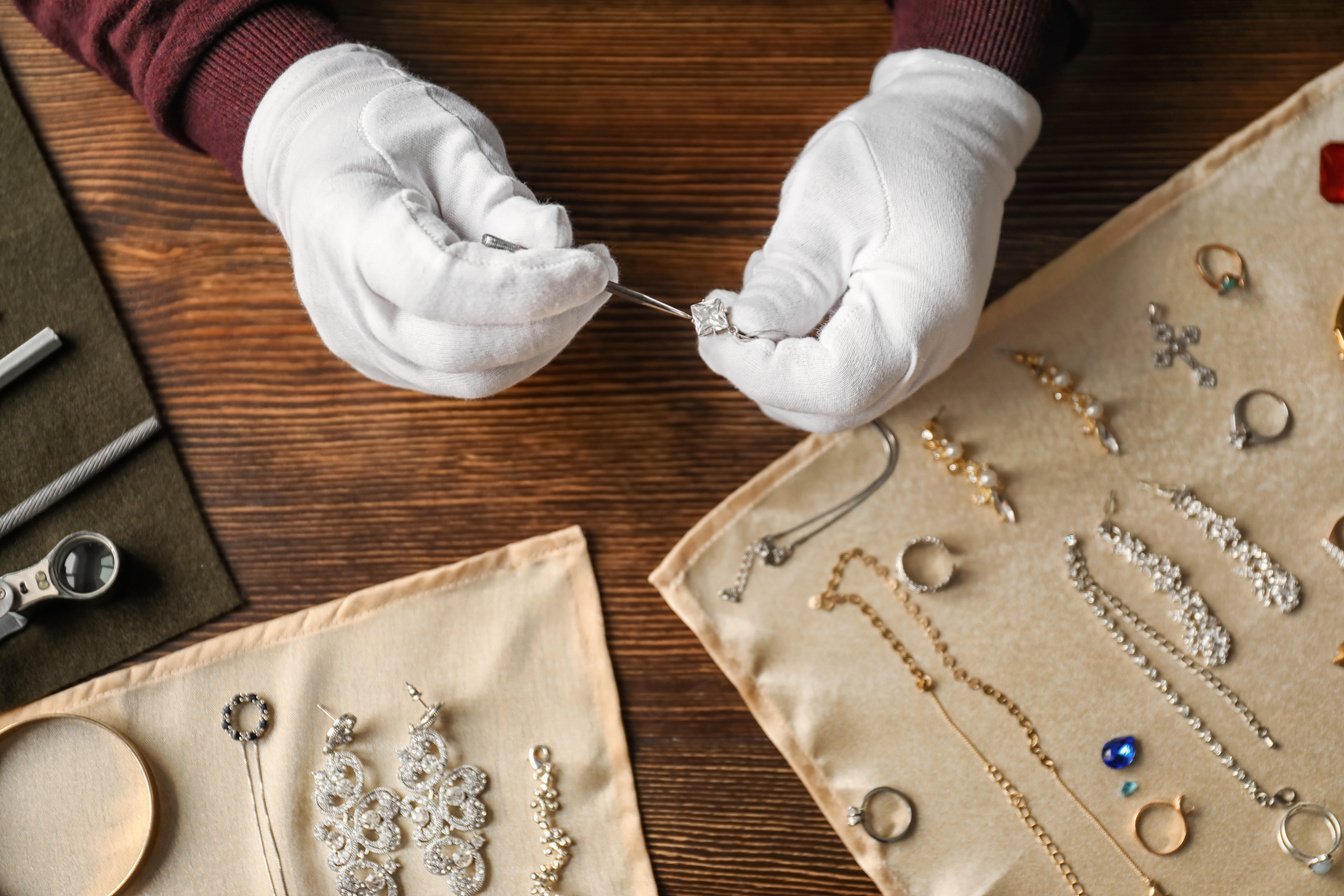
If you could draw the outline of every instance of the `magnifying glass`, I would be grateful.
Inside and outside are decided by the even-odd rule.
[[[95,600],[106,595],[115,583],[121,567],[119,550],[111,540],[99,533],[80,531],[66,536],[41,560],[32,566],[15,572],[0,574],[0,640],[20,631],[29,623],[26,615],[35,606],[50,600]]]

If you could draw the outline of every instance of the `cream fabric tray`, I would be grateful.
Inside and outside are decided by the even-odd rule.
[[[535,784],[527,758],[532,744],[545,743],[553,752],[562,806],[557,819],[577,843],[562,883],[564,893],[656,894],[644,844],[597,591],[582,534],[576,527],[353,594],[343,599],[216,638],[159,660],[108,675],[0,717],[0,726],[37,714],[63,712],[91,716],[128,734],[144,751],[161,786],[164,821],[149,867],[131,892],[145,894],[269,893],[240,746],[220,732],[220,708],[237,692],[257,692],[274,706],[273,729],[259,745],[267,795],[291,895],[335,892],[334,875],[325,868],[326,848],[311,835],[319,816],[311,800],[311,771],[321,766],[323,739],[329,724],[315,704],[359,717],[354,751],[364,763],[370,786],[396,786],[397,751],[420,712],[403,691],[406,679],[446,706],[439,728],[463,758],[487,772],[489,893],[525,893],[540,857],[539,833],[528,806]],[[91,842],[39,824],[51,813],[44,800],[114,807],[124,798],[125,781],[81,774],[102,758],[85,755],[91,747],[108,748],[105,739],[48,735],[43,744],[35,729],[22,748],[46,751],[43,766],[67,771],[68,788],[56,794],[33,793],[19,773],[33,765],[8,761],[0,745],[1,893],[82,893],[72,884],[137,835],[137,815],[116,818]],[[408,836],[398,877],[403,896],[446,892],[445,883],[427,872]]]
[[[1316,544],[1344,509],[1340,438],[1344,430],[1344,366],[1335,353],[1329,325],[1343,286],[1344,210],[1319,197],[1317,167],[1321,144],[1344,138],[1344,67],[1329,72],[1108,223],[987,310],[974,346],[952,369],[887,418],[903,448],[895,477],[863,506],[807,545],[784,567],[758,568],[741,604],[724,603],[716,594],[734,578],[745,545],[835,503],[870,480],[882,464],[876,435],[869,429],[804,441],[704,517],[650,578],[713,655],[867,873],[889,895],[1062,893],[1055,868],[969,751],[944,726],[893,653],[851,606],[827,614],[808,608],[842,549],[861,545],[890,562],[901,544],[917,534],[939,534],[963,555],[958,585],[920,600],[965,666],[1005,689],[1035,721],[1068,781],[1170,894],[1344,892],[1344,868],[1320,879],[1282,854],[1273,837],[1280,813],[1256,806],[1109,640],[1065,577],[1061,537],[1075,531],[1083,535],[1095,576],[1172,637],[1180,633],[1141,574],[1101,549],[1093,533],[1110,489],[1121,497],[1117,520],[1178,561],[1236,638],[1225,676],[1284,743],[1276,752],[1261,747],[1217,696],[1159,659],[1157,664],[1255,777],[1343,811],[1344,670],[1330,664],[1344,631],[1344,574]],[[1029,756],[1019,728],[999,707],[949,680],[917,628],[864,570],[853,569],[846,582],[874,603],[935,677],[948,708],[1026,795],[1093,895],[1138,893],[1138,881]],[[1290,617],[1265,609],[1198,528],[1135,486],[1139,478],[1192,487],[1303,580],[1304,604]],[[922,423],[942,405],[945,428],[1001,473],[1021,521],[1011,526],[971,502],[968,487],[931,463],[917,436]],[[1125,454],[1108,457],[1003,349],[1040,350],[1108,405]],[[1287,442],[1242,452],[1228,444],[1229,418],[1237,396],[1262,386],[1290,401],[1297,423]],[[1179,793],[1196,807],[1188,848],[1169,859],[1146,855],[1130,839],[1129,821],[1142,802]],[[846,807],[884,783],[906,791],[918,807],[917,829],[908,840],[884,848],[845,823]],[[1219,373],[1217,389],[1197,389],[1188,367],[1154,371],[1146,304],[1168,305],[1170,322],[1204,329],[1194,354]],[[1221,299],[1196,276],[1195,248],[1210,241],[1235,245],[1250,262],[1250,291]],[[1142,758],[1126,773],[1106,769],[1098,759],[1103,741],[1128,732],[1140,736]],[[1126,778],[1141,785],[1128,800],[1118,793]]]

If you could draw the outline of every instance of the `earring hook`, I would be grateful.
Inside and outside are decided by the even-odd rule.
[[[411,731],[423,730],[428,728],[434,724],[443,708],[443,703],[427,704],[423,698],[423,694],[413,685],[409,682],[404,682],[408,695],[427,710],[416,725],[411,726]]]

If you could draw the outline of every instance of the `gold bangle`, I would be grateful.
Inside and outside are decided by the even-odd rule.
[[[124,734],[102,722],[88,717],[64,713],[56,713],[37,716],[13,724],[0,730],[0,743],[15,734],[39,723],[60,720],[70,720],[89,724],[110,734],[123,745],[135,761],[143,777],[149,808],[149,815],[143,844],[131,867],[124,876],[105,896],[116,896],[123,893],[146,863],[157,831],[158,813],[157,788],[149,765],[135,744]]]

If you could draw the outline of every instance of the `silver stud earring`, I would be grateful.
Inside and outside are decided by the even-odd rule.
[[[377,788],[365,793],[365,773],[361,760],[345,748],[353,742],[356,718],[348,713],[335,718],[325,708],[318,706],[332,721],[323,750],[327,758],[323,768],[313,773],[314,783],[313,800],[323,817],[314,830],[315,837],[329,847],[328,867],[336,872],[338,896],[398,896],[399,889],[393,876],[400,866],[399,861],[387,857],[400,847],[402,834],[397,822],[402,806],[402,800],[388,788]]]
[[[1112,493],[1106,509],[1107,518],[1096,528],[1100,539],[1111,551],[1150,576],[1154,592],[1167,592],[1173,604],[1171,617],[1182,625],[1183,633],[1182,641],[1188,651],[1214,667],[1227,661],[1232,645],[1231,636],[1199,593],[1183,582],[1182,568],[1167,556],[1152,552],[1142,540],[1112,522],[1108,517],[1115,511],[1115,497]]]
[[[433,729],[442,710],[442,703],[428,705],[415,687],[406,682],[407,693],[426,710],[418,722],[410,726],[410,743],[398,752],[400,782],[409,792],[402,802],[402,813],[412,823],[412,840],[422,850],[425,867],[433,874],[447,876],[449,888],[455,896],[472,896],[483,888],[486,876],[486,862],[482,852],[486,839],[480,831],[486,823],[487,810],[480,798],[488,783],[486,774],[472,764],[452,767],[449,748],[443,736]]]
[[[1301,586],[1299,580],[1271,558],[1264,549],[1246,539],[1237,526],[1234,518],[1223,516],[1203,502],[1187,487],[1170,488],[1143,481],[1141,485],[1167,500],[1173,508],[1199,525],[1206,539],[1215,542],[1221,550],[1231,558],[1237,575],[1250,580],[1258,600],[1266,607],[1274,606],[1284,613],[1291,612],[1300,604]]]

